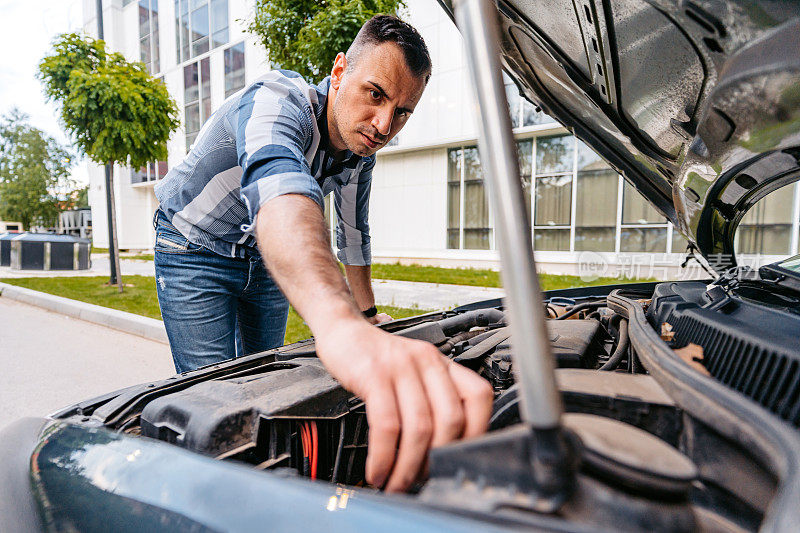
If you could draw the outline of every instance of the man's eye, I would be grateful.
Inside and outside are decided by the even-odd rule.
[[[404,118],[405,118],[408,116],[408,112],[406,111],[401,110],[397,110],[396,113],[399,117]]]
[[[381,98],[381,93],[378,91],[373,89],[371,90],[370,91],[370,95],[373,99],[378,100]]]

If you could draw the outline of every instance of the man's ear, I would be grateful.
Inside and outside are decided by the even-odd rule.
[[[336,90],[338,90],[347,67],[347,61],[346,57],[344,53],[340,52],[336,56],[331,72],[331,86]]]

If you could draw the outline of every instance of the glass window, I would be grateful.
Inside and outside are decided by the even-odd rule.
[[[139,168],[139,169],[131,169],[131,184],[143,183],[151,181],[155,181],[163,178],[167,172],[167,163],[164,161],[159,161],[157,162],[150,162]]]
[[[204,122],[211,116],[210,79],[210,59],[207,57],[200,61],[201,96],[203,109],[202,120]]]
[[[131,184],[143,183],[147,181],[147,168],[144,166],[138,169],[131,169]]]
[[[489,206],[477,148],[473,146],[449,151],[448,164],[448,248],[479,249],[491,249],[492,230],[490,225]],[[464,201],[461,205],[462,186]]]
[[[665,223],[666,219],[656,211],[644,197],[631,185],[625,180],[623,191],[623,201],[622,224],[655,224]]]
[[[210,8],[211,12],[211,27],[213,47],[220,46],[228,42],[228,4],[227,0],[211,0]]]
[[[199,99],[199,81],[198,63],[192,63],[184,67],[184,103],[187,104],[195,102]]]
[[[578,171],[577,178],[575,250],[584,251],[584,250],[614,252],[615,247],[616,219],[617,215],[618,175],[602,158],[582,142],[578,141],[576,146]]]
[[[211,115],[210,80],[210,59],[206,57],[199,61],[184,66],[184,123],[186,135],[186,149],[189,150],[203,124]]]
[[[452,149],[448,151],[447,204],[448,210],[447,249],[460,249],[460,190],[462,159],[462,149]]]
[[[517,148],[520,171],[528,219],[529,223],[531,220],[531,197],[532,175],[532,159],[533,141],[529,139],[517,142]]]
[[[224,61],[225,93],[226,98],[245,86],[245,61],[244,42],[235,45],[229,48],[224,51]]]
[[[537,138],[536,171],[537,175],[561,172],[572,172],[574,164],[574,137],[570,136],[554,136],[550,137]]]
[[[570,225],[572,182],[572,175],[541,177],[535,179],[535,196],[534,225],[539,226]]]
[[[615,248],[615,239],[617,208],[617,191],[619,178],[616,172],[610,169],[579,172],[577,179],[576,216],[576,231],[575,250],[581,250],[602,251],[613,252]]]
[[[490,249],[491,230],[489,226],[489,207],[477,147],[464,148],[464,207],[464,238],[463,249]]]
[[[673,227],[671,253],[677,253],[682,254],[686,252],[688,246],[688,242],[685,237],[680,234],[677,229]]]
[[[139,14],[139,30],[140,52],[140,59],[145,65],[150,73],[156,73],[160,71],[159,52],[159,41],[157,0],[139,0],[138,4]]]
[[[210,49],[226,44],[229,38],[228,17],[228,0],[175,0],[176,26],[177,33],[176,37],[177,55],[178,63],[183,62],[209,51]]]
[[[788,255],[791,251],[792,209],[794,186],[785,186],[771,193],[760,200],[748,210],[737,229],[735,242],[737,253],[742,254],[777,255]]]
[[[667,232],[666,227],[648,228],[624,227],[621,229],[620,242],[620,252],[646,252],[651,253],[666,252]]]
[[[189,105],[185,107],[186,117],[186,133],[195,133],[199,131],[201,124],[200,114],[200,110],[198,104],[194,103]]]
[[[570,251],[570,229],[540,229],[538,228],[534,230],[534,251],[544,250],[549,251]]]

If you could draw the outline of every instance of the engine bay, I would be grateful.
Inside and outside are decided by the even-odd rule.
[[[714,282],[656,283],[559,291],[544,296],[547,328],[564,408],[565,446],[574,447],[576,463],[558,466],[576,471],[572,495],[553,516],[548,509],[554,503],[535,495],[528,475],[526,434],[513,367],[513,343],[500,300],[388,323],[385,328],[395,334],[431,342],[446,357],[477,372],[492,384],[496,398],[487,436],[432,450],[429,479],[419,481],[412,491],[419,503],[461,512],[477,512],[514,521],[537,523],[542,517],[619,529],[615,523],[624,519],[627,530],[757,530],[781,491],[782,475],[764,442],[756,446],[741,423],[704,403],[699,414],[692,412],[703,394],[727,394],[756,414],[768,440],[772,426],[796,439],[800,352],[789,332],[799,331],[800,317],[789,294],[759,299],[755,281],[740,281],[741,276]],[[219,364],[63,412],[58,418],[101,426],[126,435],[154,439],[222,461],[232,461],[253,469],[373,491],[364,480],[369,430],[363,402],[339,386],[315,356],[313,339],[267,352]],[[688,377],[665,379],[654,354],[660,351]],[[775,324],[770,336],[756,334],[763,319]],[[690,387],[694,396],[689,405],[683,395]],[[799,454],[791,442],[787,453]]]

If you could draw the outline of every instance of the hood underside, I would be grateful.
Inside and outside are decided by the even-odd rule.
[[[709,260],[718,271],[734,265],[733,235],[742,217],[753,204],[771,192],[800,178],[800,3],[795,1],[715,0],[497,0],[502,20],[502,49],[504,65],[525,96],[571,130],[609,162]],[[452,0],[439,0],[452,16]]]

